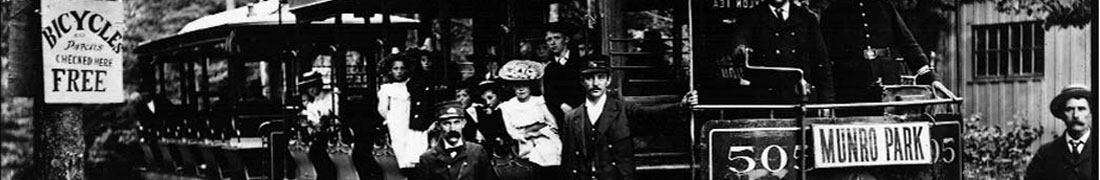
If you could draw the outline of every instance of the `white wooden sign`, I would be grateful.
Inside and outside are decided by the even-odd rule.
[[[933,158],[930,140],[930,123],[923,122],[915,123],[883,124],[841,125],[814,124],[812,129],[814,161],[816,167],[821,168],[863,166],[931,164]]]
[[[44,102],[51,103],[97,104],[123,102],[123,65],[122,50],[124,26],[124,7],[122,1],[90,0],[42,0],[41,5],[42,25],[41,34],[43,49],[43,66]]]

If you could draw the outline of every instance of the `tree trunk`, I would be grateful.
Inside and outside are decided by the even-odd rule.
[[[30,121],[27,126],[17,127],[30,130],[20,134],[34,133],[28,138],[33,144],[32,168],[24,170],[26,174],[17,175],[12,179],[59,180],[84,180],[85,147],[83,129],[83,115],[81,105],[72,105],[42,106],[42,49],[40,33],[41,21],[38,11],[40,6],[40,0],[13,0],[10,5],[11,17],[7,23],[9,32],[7,40],[9,45],[8,52],[10,56],[4,70],[6,80],[3,87],[5,126],[9,120],[8,116],[24,116],[15,118],[24,122]],[[15,112],[35,112],[36,108],[42,110],[40,118],[34,118],[34,113],[8,113],[9,110]],[[4,126],[5,135],[9,127]]]
[[[39,168],[34,179],[49,180],[81,180],[85,179],[84,174],[85,154],[86,146],[83,139],[84,135],[83,130],[83,115],[82,108],[77,105],[52,105],[43,107],[43,117],[36,124],[38,135],[36,140],[38,152],[35,158],[35,164]]]
[[[36,141],[34,132],[36,97],[39,88],[40,74],[39,68],[41,63],[40,44],[36,43],[39,24],[38,16],[35,10],[39,7],[38,0],[12,0],[3,7],[4,34],[3,40],[6,44],[3,55],[3,68],[0,72],[0,94],[2,101],[2,117],[0,117],[0,129],[2,133],[0,140],[4,146],[0,158],[4,161],[0,168],[0,179],[34,179],[33,164],[32,158],[36,152],[34,146]]]

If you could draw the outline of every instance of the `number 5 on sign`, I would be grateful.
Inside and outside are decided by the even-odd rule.
[[[762,168],[770,172],[777,172],[785,169],[788,163],[788,154],[785,149],[777,145],[769,145],[760,152],[758,158],[754,159],[751,157],[756,155],[754,148],[754,146],[731,146],[727,154],[727,158],[732,165],[727,167],[731,171],[738,173],[746,173],[755,169],[757,161],[759,161]],[[732,166],[739,162],[744,162],[745,165],[742,170]],[[778,162],[774,164],[771,160],[772,155],[777,155]]]

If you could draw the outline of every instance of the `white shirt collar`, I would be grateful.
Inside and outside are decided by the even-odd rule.
[[[1088,141],[1090,136],[1091,130],[1087,130],[1083,132],[1081,137],[1077,139],[1073,139],[1068,133],[1065,134],[1066,138],[1066,143],[1069,148],[1074,148],[1072,144],[1073,141],[1078,141],[1082,142],[1082,146],[1078,146],[1076,150],[1075,151],[1079,152],[1083,151],[1084,146]]]
[[[606,103],[607,96],[605,95],[604,95],[600,97],[594,102],[589,99],[586,99],[586,111],[591,124],[595,124],[602,113],[602,109],[603,110]]]
[[[555,60],[562,65],[565,65],[570,55],[570,51],[568,48],[564,48],[561,54],[555,55]]]
[[[789,16],[790,10],[790,6],[791,2],[789,0],[779,7],[775,7],[771,5],[768,5],[772,13],[778,17],[782,17],[779,19],[786,20]],[[782,9],[782,16],[775,14],[776,9]]]

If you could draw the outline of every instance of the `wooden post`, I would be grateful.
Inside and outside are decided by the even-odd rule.
[[[84,180],[85,147],[83,129],[83,115],[81,105],[71,105],[43,106],[42,79],[42,47],[40,34],[40,16],[37,11],[40,7],[41,1],[37,0],[18,0],[11,2],[12,17],[7,25],[10,31],[8,39],[10,60],[5,68],[5,78],[9,78],[4,85],[3,92],[5,108],[10,104],[12,109],[20,109],[26,112],[34,112],[35,108],[41,110],[39,118],[34,118],[34,113],[21,113],[22,117],[17,117],[25,120],[29,118],[33,125],[24,133],[32,133],[33,154],[31,167],[21,174],[15,179],[66,180]]]
[[[41,55],[37,53],[41,51],[41,45],[37,43],[39,36],[35,36],[39,26],[39,15],[35,13],[39,6],[38,0],[12,0],[3,8],[4,28],[4,39],[7,45],[3,57],[3,68],[0,72],[0,93],[2,93],[3,115],[0,119],[0,129],[4,135],[0,140],[4,144],[3,153],[0,157],[4,162],[0,171],[0,179],[33,179],[33,159],[35,139],[34,126],[35,120],[35,109],[40,102],[35,101],[36,94],[40,94],[40,70],[35,68],[41,66]]]

